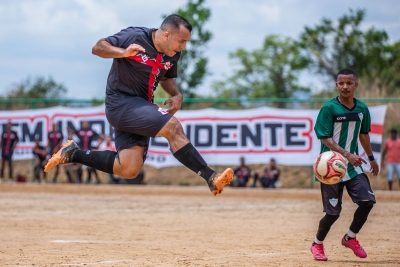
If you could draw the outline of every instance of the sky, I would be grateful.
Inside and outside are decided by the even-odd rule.
[[[109,0],[0,0],[0,95],[4,95],[16,84],[29,77],[33,79],[37,77],[52,77],[57,83],[61,83],[68,89],[67,98],[81,99],[104,98],[106,80],[113,59],[103,59],[91,54],[91,49],[99,39],[112,35],[129,26],[143,26],[157,29],[161,23],[163,15],[172,13],[186,4],[188,0]],[[204,52],[209,60],[209,75],[197,90],[198,94],[205,96],[212,94],[212,85],[214,81],[227,79],[233,69],[233,64],[228,55],[240,48],[250,51],[261,48],[263,41],[267,35],[276,34],[286,37],[298,38],[305,26],[315,26],[325,17],[335,21],[351,9],[362,8],[366,10],[366,18],[361,27],[366,30],[371,27],[387,32],[392,43],[400,40],[400,0],[367,1],[363,0],[308,0],[209,0],[203,5],[211,9],[211,18],[204,27],[213,33],[213,38],[207,45]],[[302,85],[316,89],[324,87],[323,82],[308,73],[303,73],[299,78]]]

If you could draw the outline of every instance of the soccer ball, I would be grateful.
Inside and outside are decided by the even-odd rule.
[[[313,169],[315,175],[319,181],[325,184],[330,184],[330,185],[339,183],[345,175],[347,171],[347,163],[344,157],[340,153],[333,151],[327,151],[320,154],[317,158],[314,164]]]

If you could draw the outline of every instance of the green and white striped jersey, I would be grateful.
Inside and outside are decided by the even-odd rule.
[[[358,154],[358,138],[360,133],[369,134],[371,123],[371,119],[368,107],[361,100],[354,99],[355,104],[353,108],[350,109],[340,103],[337,97],[325,103],[318,115],[314,128],[315,133],[319,139],[328,138],[332,138],[339,146],[353,154]],[[363,172],[362,167],[354,167],[352,164],[348,163],[347,167],[348,167],[346,175],[341,182],[343,182],[351,179]],[[321,153],[331,150],[321,142]]]

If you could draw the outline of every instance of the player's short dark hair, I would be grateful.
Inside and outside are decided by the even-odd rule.
[[[345,68],[341,70],[337,73],[336,78],[337,79],[339,75],[353,75],[355,79],[357,78],[356,75],[355,71],[351,69],[347,68]]]
[[[183,17],[179,15],[175,14],[171,14],[165,18],[160,27],[161,30],[166,31],[167,31],[169,27],[171,27],[175,29],[179,29],[180,25],[184,26],[190,33],[192,30],[192,25]]]
[[[397,129],[393,128],[392,128],[390,132],[390,133],[395,134],[397,134],[398,133]]]

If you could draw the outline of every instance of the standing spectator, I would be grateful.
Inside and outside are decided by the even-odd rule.
[[[100,135],[94,131],[90,129],[90,125],[88,121],[82,121],[80,130],[72,131],[78,138],[79,140],[79,147],[80,147],[84,150],[93,150],[94,148],[92,143],[99,138]],[[80,172],[81,172],[79,176],[82,178],[82,169],[84,168],[87,170],[87,174],[88,174],[86,182],[87,184],[91,183],[91,176],[92,172],[94,174],[96,179],[96,183],[99,184],[101,183],[97,172],[94,168],[87,166],[80,168]],[[71,131],[70,128],[69,131]],[[81,182],[83,181],[78,181]]]
[[[9,174],[8,178],[13,179],[12,157],[15,148],[19,141],[18,135],[16,131],[12,131],[11,126],[12,128],[12,123],[9,121],[6,125],[6,129],[3,131],[0,142],[1,144],[2,154],[1,152],[2,160],[0,174],[0,178],[4,178],[4,172],[5,162],[8,161]]]
[[[382,154],[382,169],[386,168],[385,167],[385,161],[384,161],[386,154],[387,156],[386,163],[386,167],[387,177],[389,189],[391,192],[392,188],[394,174],[396,171],[397,178],[399,181],[399,187],[400,185],[400,140],[397,135],[398,133],[396,129],[392,129],[391,132],[391,137],[384,141],[384,148]]]
[[[101,138],[98,139],[98,146],[97,150],[100,151],[112,151],[116,152],[116,150],[114,142],[112,141],[112,137],[113,136],[109,135],[105,137],[105,141]],[[113,174],[109,173],[109,183],[112,184],[117,184],[119,183],[119,179],[116,178]]]
[[[40,141],[39,136],[35,136],[35,141],[34,139],[35,145],[32,151],[32,152],[35,157],[34,170],[34,177],[33,181],[37,181],[39,184],[41,181],[41,173],[43,173],[43,182],[46,182],[46,173],[44,172],[44,168],[47,163],[47,158],[46,160],[47,152],[46,148],[40,145]]]
[[[235,182],[235,186],[240,187],[246,187],[248,181],[251,176],[251,171],[250,167],[245,164],[245,159],[244,157],[240,157],[240,166],[238,167],[234,170],[234,174],[236,178]]]
[[[74,179],[78,184],[82,180],[81,177],[82,172],[81,169],[82,165],[78,163],[68,163],[63,165],[65,173],[67,177],[68,183],[74,183]],[[68,140],[73,140],[73,133],[70,131],[68,134]]]
[[[52,129],[48,134],[48,141],[47,146],[46,148],[48,153],[47,158],[47,160],[50,159],[53,154],[57,153],[57,151],[61,148],[63,139],[64,138],[62,132],[58,130],[57,124],[54,121],[52,124]],[[54,176],[52,180],[53,183],[56,183],[59,172],[59,166],[56,166]]]

